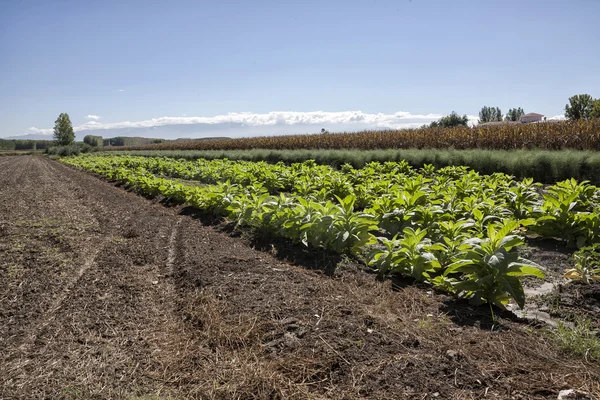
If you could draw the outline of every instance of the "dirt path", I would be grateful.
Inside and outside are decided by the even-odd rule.
[[[237,398],[368,398],[391,399],[465,398],[520,399],[555,398],[560,389],[576,388],[600,394],[600,366],[558,353],[543,335],[521,324],[505,320],[501,331],[485,331],[486,317],[466,306],[422,288],[408,287],[392,292],[390,282],[377,283],[373,277],[350,268],[334,278],[282,261],[272,253],[253,249],[249,243],[203,225],[197,220],[88,175],[39,156],[0,158],[0,398],[132,399]]]

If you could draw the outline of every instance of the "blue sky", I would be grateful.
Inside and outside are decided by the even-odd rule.
[[[98,128],[106,138],[116,133],[150,135],[157,126],[162,136],[181,136],[180,125],[186,125],[185,137],[213,135],[223,129],[231,136],[314,131],[321,126],[336,130],[420,125],[452,111],[476,116],[481,106],[519,107],[551,117],[562,114],[569,96],[584,92],[600,98],[600,30],[597,23],[600,13],[600,0],[468,1],[464,0],[278,1],[63,1],[3,0],[0,5],[0,137],[50,132],[58,113],[68,112],[79,133]]]

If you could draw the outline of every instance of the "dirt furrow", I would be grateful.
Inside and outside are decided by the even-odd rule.
[[[96,179],[84,175],[83,182],[73,179],[73,172],[63,166],[41,158],[16,158],[13,167],[18,171],[5,170],[1,177],[12,181],[2,192],[2,210],[11,229],[2,244],[7,244],[11,256],[2,260],[2,272],[14,285],[9,284],[4,297],[16,300],[3,304],[1,325],[9,329],[3,337],[0,375],[3,381],[1,398],[18,398],[24,393],[26,398],[61,397],[67,393],[83,391],[86,397],[108,385],[81,385],[81,379],[71,377],[71,373],[89,371],[86,378],[106,376],[103,363],[94,362],[93,348],[101,348],[103,340],[90,345],[89,337],[116,336],[110,343],[125,343],[131,335],[127,330],[140,325],[152,325],[155,321],[150,313],[164,314],[161,306],[164,301],[149,288],[149,297],[142,291],[139,296],[128,289],[127,282],[134,282],[143,276],[142,283],[152,286],[160,266],[165,259],[148,257],[167,242],[164,220],[152,222],[152,230],[132,218],[136,206],[129,203],[130,195],[110,187],[112,192],[107,195],[99,188],[88,188],[86,184],[98,185]],[[107,398],[119,397],[138,389],[111,377]],[[114,316],[133,298],[132,318],[126,318],[130,324],[115,323]],[[114,360],[135,360],[129,348],[115,347]],[[48,245],[47,237],[60,245],[55,249]],[[111,292],[116,292],[114,302],[108,301]],[[54,268],[46,270],[47,262],[52,260]],[[146,338],[142,338],[140,345],[145,346]],[[56,385],[46,385],[52,379]]]
[[[61,294],[56,298],[44,313],[42,319],[38,322],[38,326],[29,328],[27,332],[27,336],[23,337],[22,343],[18,346],[21,351],[26,352],[31,351],[36,342],[39,338],[41,334],[55,318],[62,305],[69,297],[75,287],[84,275],[92,266],[96,262],[96,257],[101,249],[108,240],[105,240],[97,249],[82,249],[87,255],[83,264],[74,277],[66,282]]]

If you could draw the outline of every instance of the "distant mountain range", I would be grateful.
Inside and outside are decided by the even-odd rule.
[[[128,137],[163,138],[169,140],[180,138],[190,138],[195,139],[221,137],[232,137],[275,136],[275,135],[320,133],[322,127],[330,132],[355,131],[375,128],[371,125],[358,123],[350,124],[304,124],[282,125],[278,124],[270,125],[251,126],[238,123],[230,123],[208,124],[201,123],[199,124],[179,124],[149,127],[140,127],[97,129],[88,129],[76,132],[76,140],[82,141],[84,136],[89,135],[102,136],[103,138]],[[27,135],[12,136],[3,139],[46,140],[53,140],[53,135],[33,134],[25,134]]]

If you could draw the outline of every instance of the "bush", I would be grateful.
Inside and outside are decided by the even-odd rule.
[[[103,139],[101,136],[87,135],[85,135],[83,142],[93,147],[102,147],[103,143]]]
[[[77,143],[72,145],[62,146],[54,146],[47,149],[46,152],[47,155],[56,155],[62,157],[72,156],[76,156],[82,153],[85,153],[97,151],[97,147],[93,147],[86,143]]]

